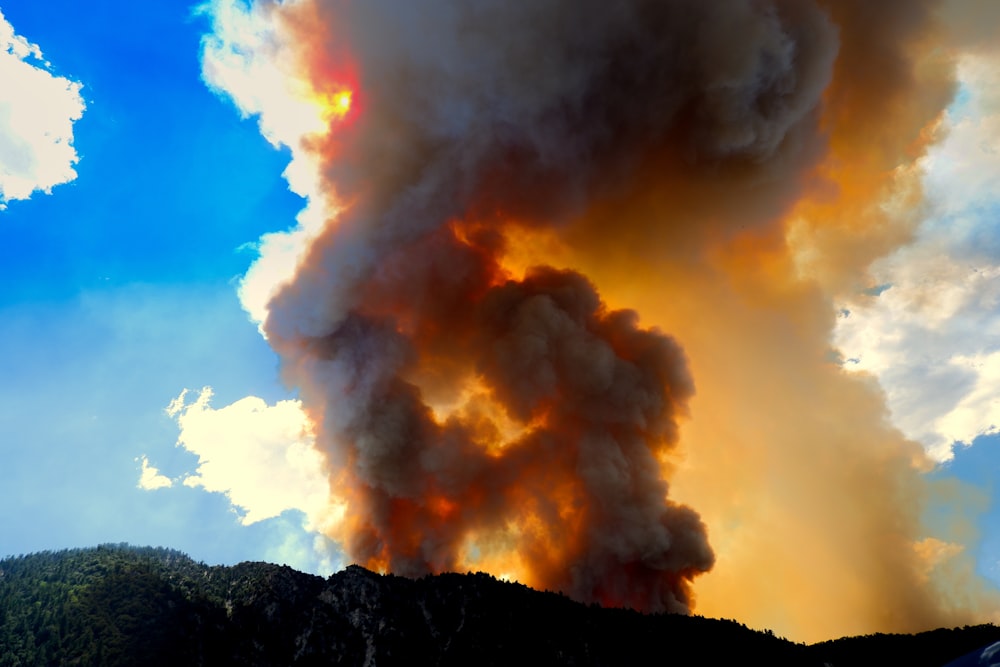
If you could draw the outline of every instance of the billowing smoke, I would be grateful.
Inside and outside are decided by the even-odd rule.
[[[541,266],[516,277],[503,270],[504,239],[524,227],[571,224],[600,198],[632,193],[637,176],[679,159],[701,170],[736,172],[739,178],[766,179],[797,158],[834,60],[834,29],[816,8],[761,6],[738,2],[705,10],[703,3],[484,3],[428,3],[417,12],[394,2],[292,6],[284,20],[300,20],[314,87],[348,85],[356,89],[357,111],[317,146],[325,181],[347,209],[315,240],[292,282],[274,298],[264,328],[320,425],[318,439],[339,474],[335,487],[348,498],[345,548],[353,558],[406,574],[452,569],[495,546],[517,554],[522,578],[578,597],[656,610],[687,610],[688,582],[713,564],[704,529],[694,511],[669,501],[660,463],[677,441],[677,423],[692,391],[683,354],[673,339],[639,326],[635,314],[607,309],[585,277]],[[517,431],[506,435],[478,404],[484,401]],[[337,70],[353,71],[357,81],[337,82]],[[311,42],[317,22],[333,31]],[[458,407],[436,415],[435,403]]]
[[[888,426],[881,396],[872,385],[842,372],[829,349],[837,293],[862,287],[869,262],[906,238],[920,190],[914,167],[952,90],[948,58],[934,59],[932,2],[729,0],[535,1],[300,0],[256,5],[251,13],[269,35],[231,53],[267,59],[308,91],[328,125],[293,141],[295,176],[327,216],[309,229],[292,275],[274,288],[262,326],[313,421],[343,522],[333,533],[358,562],[404,574],[468,568],[489,570],[583,599],[653,610],[689,610],[694,580],[714,564],[703,519],[675,497],[697,506],[712,532],[719,566],[697,586],[710,613],[749,619],[806,638],[853,631],[910,630],[962,618],[968,600],[935,601],[930,551],[951,553],[945,541],[926,541],[919,515],[930,490],[920,472],[923,452]],[[205,68],[214,85],[228,86],[219,45]],[[263,123],[267,132],[266,100],[254,98]],[[220,0],[214,9],[221,22],[232,7]]]

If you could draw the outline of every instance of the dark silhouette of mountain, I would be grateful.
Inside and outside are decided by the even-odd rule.
[[[678,615],[653,615],[576,603],[561,594],[537,591],[484,574],[445,574],[413,580],[351,566],[326,579],[272,564],[247,562],[232,567],[208,566],[170,549],[106,545],[95,548],[42,553],[0,560],[0,667],[38,665],[535,665],[731,665],[749,661],[771,665],[926,665],[936,667],[1000,638],[1000,627],[980,626],[912,635],[874,635],[805,646],[730,621]]]

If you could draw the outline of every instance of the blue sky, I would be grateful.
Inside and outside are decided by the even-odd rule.
[[[211,563],[280,558],[290,539],[307,539],[295,514],[243,527],[224,496],[184,487],[154,494],[137,488],[140,456],[153,456],[163,469],[177,473],[194,468],[195,456],[175,446],[179,430],[164,410],[183,389],[212,385],[220,402],[229,403],[249,393],[274,401],[288,394],[278,383],[276,358],[239,305],[235,283],[255,257],[249,247],[263,232],[288,227],[303,204],[281,176],[289,157],[263,140],[254,121],[245,119],[201,82],[198,44],[209,24],[178,2],[104,2],[101,8],[73,2],[13,1],[0,3],[0,10],[18,34],[40,47],[54,74],[81,82],[86,111],[73,127],[73,143],[78,154],[77,179],[23,201],[10,201],[0,215],[5,242],[0,248],[4,287],[0,293],[0,347],[3,367],[0,383],[0,488],[6,501],[0,511],[0,553],[8,554],[121,541],[172,546]],[[290,557],[298,566],[316,570],[317,562]]]
[[[201,40],[212,24],[186,4],[171,1],[78,3],[67,0],[0,0],[0,11],[15,33],[42,50],[48,74],[79,83],[85,111],[72,125],[76,177],[8,201],[0,213],[0,455],[0,556],[118,541],[169,546],[213,564],[265,559],[324,574],[342,562],[337,546],[317,533],[324,520],[308,492],[318,480],[302,472],[311,465],[304,449],[281,451],[293,470],[270,490],[262,489],[264,465],[228,481],[218,467],[228,454],[210,443],[218,425],[248,424],[246,450],[267,462],[275,438],[298,442],[296,432],[265,426],[264,414],[295,419],[294,394],[280,382],[277,358],[240,302],[239,283],[254,261],[260,236],[291,229],[306,204],[282,176],[293,154],[265,140],[256,118],[243,116],[237,105],[202,81]],[[927,521],[944,525],[966,522],[979,533],[970,540],[979,572],[1000,583],[1000,505],[995,484],[1000,467],[1000,412],[993,397],[1000,391],[1000,298],[995,287],[1000,276],[991,175],[999,175],[1000,123],[988,68],[974,58],[964,61],[962,93],[949,111],[951,138],[925,160],[932,215],[911,244],[890,254],[872,268],[882,291],[836,304],[843,316],[834,335],[849,370],[870,373],[880,381],[895,425],[942,461],[932,477],[964,480],[971,515],[955,516],[946,504],[930,507]],[[266,404],[240,403],[247,396],[260,397]]]

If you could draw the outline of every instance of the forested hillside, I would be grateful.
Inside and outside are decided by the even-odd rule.
[[[173,550],[106,545],[96,548],[34,554],[0,560],[0,667],[39,665],[458,665],[479,664],[654,665],[730,664],[749,659],[773,665],[940,665],[977,647],[1000,640],[1000,628],[985,626],[907,636],[876,636],[846,639],[807,647],[728,621],[673,615],[643,615],[632,611],[580,605],[557,593],[542,593],[483,574],[446,574],[414,580],[378,574],[353,566],[326,579],[280,566],[248,562],[233,567],[207,566]]]

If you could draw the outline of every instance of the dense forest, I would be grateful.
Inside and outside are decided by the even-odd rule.
[[[231,567],[208,566],[170,549],[106,545],[95,548],[41,553],[0,560],[0,667],[39,665],[459,665],[476,664],[655,665],[735,664],[749,659],[771,665],[942,665],[972,650],[1000,640],[1000,628],[988,625],[910,635],[870,635],[805,647],[731,621],[675,615],[644,615],[633,611],[578,604],[559,594],[540,592],[484,574],[444,574],[415,580],[376,574],[354,565],[326,579],[266,563],[245,563]]]

